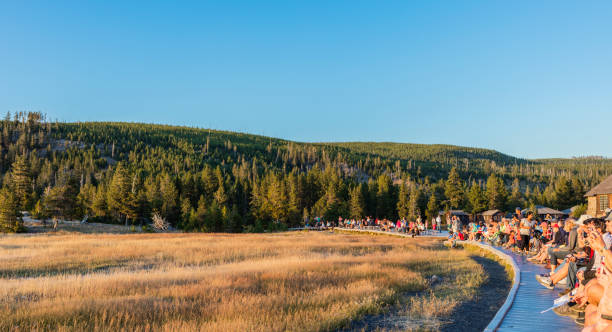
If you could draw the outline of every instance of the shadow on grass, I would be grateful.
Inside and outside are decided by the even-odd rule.
[[[455,332],[474,331],[482,331],[488,324],[503,304],[511,287],[511,281],[504,266],[495,260],[476,254],[468,256],[481,266],[487,273],[487,279],[478,289],[476,295],[469,301],[464,302],[457,306],[450,315],[439,319],[433,318],[422,318],[412,319],[406,315],[407,304],[410,298],[427,294],[428,290],[417,292],[406,292],[400,295],[404,300],[392,307],[385,314],[368,315],[357,321],[352,322],[350,326],[341,331],[451,331]]]
[[[482,331],[492,319],[503,304],[511,287],[511,281],[508,276],[505,267],[498,262],[488,258],[475,255],[471,255],[470,258],[477,262],[487,273],[487,280],[480,286],[476,295],[471,301],[465,302],[458,306],[447,319],[450,323],[442,326],[440,330],[457,332],[466,331]]]

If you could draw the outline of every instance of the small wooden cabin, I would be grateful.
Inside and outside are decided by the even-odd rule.
[[[611,208],[612,194],[612,174],[602,182],[593,188],[588,192],[584,195],[586,196],[588,201],[587,214],[596,217],[605,217],[607,209]]]
[[[503,218],[505,214],[501,211],[496,209],[494,210],[490,210],[477,214],[477,218],[476,219],[477,221],[492,222],[500,222],[502,218]]]

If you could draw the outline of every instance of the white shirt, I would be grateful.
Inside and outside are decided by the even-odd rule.
[[[522,228],[523,227],[527,227],[531,228],[533,223],[526,218],[524,218],[521,221],[520,235],[529,235],[531,230]]]
[[[604,262],[604,256],[600,255],[600,253],[596,251],[595,250],[593,260],[594,258],[594,263],[592,267],[592,270],[597,270]],[[608,233],[603,234],[603,238],[605,245],[605,249],[610,249],[610,248],[612,244],[612,234]]]

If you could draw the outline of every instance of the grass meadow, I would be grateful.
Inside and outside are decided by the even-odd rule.
[[[462,302],[474,298],[478,288],[486,279],[485,270],[470,258],[471,252],[446,249],[438,239],[419,238],[410,239],[381,236],[304,232],[268,234],[80,234],[59,232],[28,235],[0,235],[0,310],[3,314],[0,324],[0,331],[60,330],[143,331],[325,331],[349,326],[350,322],[366,315],[379,313],[402,301],[409,303],[404,314],[416,320],[443,320]],[[442,282],[430,286],[432,275],[441,276]]]

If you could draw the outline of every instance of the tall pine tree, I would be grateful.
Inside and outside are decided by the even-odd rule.
[[[464,184],[459,175],[455,167],[453,167],[450,172],[447,180],[445,184],[445,195],[448,201],[449,207],[451,209],[456,209],[463,205],[464,197]]]
[[[495,209],[504,210],[506,206],[507,200],[507,190],[504,183],[502,179],[498,177],[495,174],[491,174],[488,179],[487,182],[486,194],[488,202],[488,209]]]
[[[0,232],[11,233],[17,232],[23,230],[23,225],[20,212],[19,213],[18,201],[15,195],[7,188],[0,189]]]
[[[409,196],[408,187],[405,182],[402,181],[399,188],[397,207],[397,210],[399,218],[407,219],[409,217],[410,213],[410,201]]]
[[[488,204],[487,197],[482,189],[479,184],[473,182],[471,186],[468,194],[468,198],[470,205],[470,211],[473,215],[481,212],[487,209]]]
[[[32,176],[28,159],[24,156],[18,156],[12,166],[11,175],[11,186],[17,201],[18,208],[22,210],[27,210],[31,208],[32,200]]]
[[[361,185],[355,185],[350,191],[350,217],[357,219],[364,217],[365,213],[365,199],[363,191]]]

